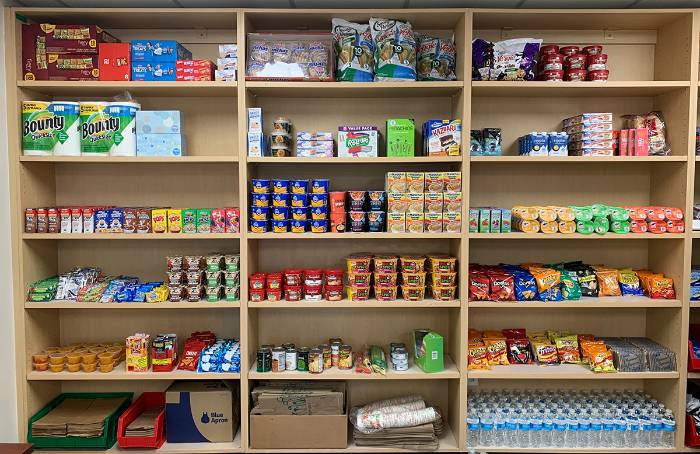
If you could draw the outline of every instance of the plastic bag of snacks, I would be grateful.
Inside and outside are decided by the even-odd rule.
[[[560,277],[560,289],[562,294],[562,298],[566,300],[577,300],[581,298],[581,289],[579,285],[578,280],[575,275],[573,275],[567,271],[562,271]]]
[[[428,36],[416,33],[417,43],[418,41],[416,67],[418,80],[456,80],[455,70],[456,51],[453,39],[446,39]]]
[[[486,370],[490,369],[487,353],[487,348],[482,340],[475,341],[470,341],[468,348],[468,370]]]
[[[666,124],[660,111],[654,111],[643,115],[626,115],[622,117],[625,121],[626,128],[631,129],[647,128],[649,132],[649,155],[668,156],[671,152],[670,146],[666,139]]]
[[[472,44],[472,52],[473,66],[476,72],[473,76],[478,78],[474,80],[534,80],[535,76],[534,70],[537,56],[542,40],[529,38],[517,38],[493,43],[479,39],[474,40]]]
[[[379,18],[371,18],[369,22],[373,41],[375,46],[375,81],[391,81],[416,80],[416,42],[411,23]]]
[[[373,81],[375,47],[369,25],[350,22],[339,18],[332,18],[332,25],[334,44],[337,56],[336,79],[340,81],[369,82]]]

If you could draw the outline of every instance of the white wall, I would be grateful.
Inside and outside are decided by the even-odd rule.
[[[0,337],[3,341],[3,345],[0,349],[0,402],[0,442],[10,442],[17,441],[16,386],[15,376],[13,304],[12,286],[10,218],[8,214],[10,210],[9,203],[9,172],[7,142],[7,113],[4,109],[0,109],[0,293]],[[0,71],[0,90],[3,101],[6,97],[4,63]],[[0,62],[4,62],[4,39],[0,39]],[[0,15],[0,36],[4,36],[4,21]]]

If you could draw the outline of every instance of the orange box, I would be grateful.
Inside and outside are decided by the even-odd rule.
[[[424,232],[424,213],[412,213],[408,212],[410,213],[406,213],[406,232],[411,233],[420,233]]]

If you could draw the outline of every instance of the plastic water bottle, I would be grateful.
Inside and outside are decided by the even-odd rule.
[[[668,417],[663,420],[663,424],[662,439],[661,446],[666,448],[670,448],[675,447],[675,440],[676,424],[672,417]]]
[[[516,416],[514,414],[509,416],[506,420],[506,427],[504,439],[504,447],[516,447],[517,445],[518,424]]]
[[[580,416],[578,420],[578,426],[579,430],[578,437],[578,447],[589,447],[590,437],[591,423],[590,419],[584,416]]]
[[[523,448],[530,447],[530,420],[523,416],[518,419],[518,425],[517,442],[516,447]]]
[[[489,447],[493,446],[494,419],[493,413],[487,412],[481,416],[480,421],[479,445],[485,447]]]
[[[540,433],[541,447],[549,447],[553,446],[552,440],[554,428],[554,423],[552,418],[550,414],[545,414],[542,427],[542,432]]]
[[[494,421],[494,425],[493,442],[492,446],[497,447],[501,447],[505,446],[506,415],[501,411],[497,411]]]
[[[467,442],[468,447],[473,448],[479,446],[479,439],[480,421],[476,413],[470,413],[467,418],[468,441]]]
[[[567,430],[565,433],[565,446],[571,448],[577,447],[579,442],[578,439],[579,425],[578,421],[575,416],[576,415],[571,414],[567,420]]]
[[[563,415],[557,415],[554,420],[554,430],[552,434],[552,447],[557,448],[561,448],[565,446],[566,441],[567,421]]]
[[[662,442],[663,422],[660,415],[656,414],[652,416],[651,424],[650,443],[650,447],[661,447],[663,446]]]
[[[624,418],[620,414],[614,421],[615,429],[613,432],[612,442],[611,447],[617,448],[621,448],[625,446],[627,424]]]
[[[602,446],[601,441],[602,437],[603,427],[602,421],[599,416],[597,412],[594,412],[590,420],[590,430],[588,438],[588,442],[586,444],[587,447],[597,448]]]
[[[614,443],[613,439],[614,437],[614,430],[615,426],[614,421],[610,416],[604,415],[602,422],[602,430],[600,442],[599,447],[612,447]]]
[[[642,417],[639,424],[640,426],[640,432],[638,438],[638,447],[648,447],[652,446],[651,442],[652,424],[650,419],[646,417]]]
[[[641,447],[639,436],[640,432],[639,431],[640,427],[638,418],[635,416],[629,416],[626,421],[627,427],[625,442],[625,447],[628,448]]]
[[[543,421],[540,415],[535,415],[530,421],[530,437],[529,446],[535,448],[542,447],[543,443],[541,437],[543,429]]]

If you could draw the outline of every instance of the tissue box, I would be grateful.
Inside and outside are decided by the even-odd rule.
[[[178,60],[192,60],[192,53],[187,49],[175,41],[171,40],[131,40],[131,57],[134,62],[140,61],[163,62],[169,62],[174,64]]]
[[[166,62],[134,62],[132,56],[132,81],[176,81],[176,66],[174,62],[170,63]]]
[[[421,368],[424,372],[429,373],[439,372],[444,370],[443,354],[444,348],[444,338],[434,331],[424,329],[414,330],[413,336],[414,344],[414,356],[415,364]]]
[[[182,134],[137,134],[137,156],[157,156],[178,157],[185,155],[185,142]]]
[[[136,112],[136,131],[137,135],[148,134],[179,134],[182,132],[181,125],[181,115],[180,111],[146,111],[142,110]]]

